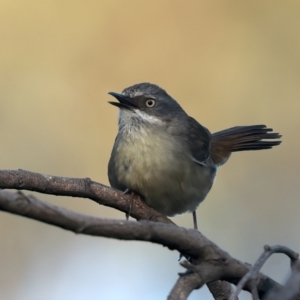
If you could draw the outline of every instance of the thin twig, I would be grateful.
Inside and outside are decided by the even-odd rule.
[[[289,248],[285,246],[277,245],[271,246],[267,245],[264,247],[264,251],[256,262],[251,268],[247,274],[241,279],[237,286],[235,291],[232,295],[229,300],[234,300],[239,294],[245,285],[248,281],[252,281],[251,285],[256,288],[256,284],[255,281],[257,277],[258,273],[264,264],[271,255],[275,253],[282,253],[286,255],[290,258],[292,263],[294,263],[298,258],[299,256],[300,255]]]
[[[299,300],[300,298],[300,260],[296,260],[292,266],[292,272],[286,283],[284,287],[280,287],[272,289],[267,295],[266,299],[264,300],[270,300],[295,299]]]

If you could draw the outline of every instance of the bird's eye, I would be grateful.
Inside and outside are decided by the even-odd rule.
[[[153,99],[150,99],[146,100],[146,106],[150,108],[154,107],[156,103],[157,102]]]

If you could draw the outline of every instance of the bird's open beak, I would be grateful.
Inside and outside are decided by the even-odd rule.
[[[109,101],[109,103],[120,108],[131,109],[131,110],[139,107],[131,101],[133,100],[133,99],[129,97],[122,94],[117,93],[113,92],[109,92],[108,94],[109,94],[116,98],[119,102],[113,102]]]

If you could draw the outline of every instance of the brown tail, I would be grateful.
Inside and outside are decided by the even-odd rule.
[[[270,133],[274,129],[268,128],[264,125],[253,125],[251,126],[242,126],[234,127],[221,131],[212,134],[211,147],[211,156],[214,162],[218,166],[223,165],[229,158],[232,152],[254,150],[258,150],[269,149],[280,144],[282,141],[265,141],[263,140],[277,139],[281,137],[281,135],[277,133]]]

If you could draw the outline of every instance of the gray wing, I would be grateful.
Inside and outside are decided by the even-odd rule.
[[[194,118],[187,116],[187,118],[183,121],[174,120],[170,125],[168,129],[168,132],[175,136],[179,136],[189,150],[191,154],[193,160],[200,165],[205,164],[205,161],[209,158],[210,154],[211,134],[208,129],[203,126],[197,122]]]
[[[112,151],[108,166],[108,177],[110,185],[114,188],[123,191],[125,191],[127,187],[126,187],[119,182],[117,174],[116,157],[116,147],[118,143],[119,133],[115,139],[115,142]]]

